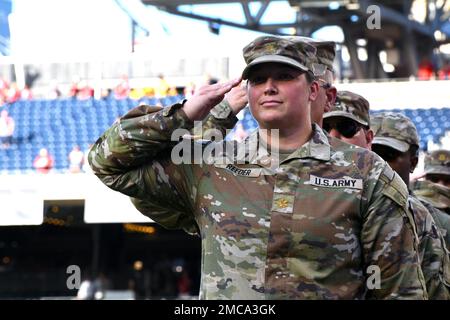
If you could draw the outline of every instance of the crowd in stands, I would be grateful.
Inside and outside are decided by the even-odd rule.
[[[1,142],[0,148],[4,149],[8,149],[10,147],[12,143],[12,139],[15,129],[15,122],[13,118],[9,115],[7,109],[6,111],[5,109],[1,111],[0,116],[0,144]]]
[[[432,62],[428,59],[424,58],[420,63],[418,67],[417,78],[420,80],[430,80],[434,79],[441,80],[449,80],[450,78],[450,65],[449,61],[444,61],[444,62],[441,68],[437,69],[435,67]]]
[[[9,83],[6,79],[0,77],[0,105],[3,105],[5,103],[13,103],[19,100],[31,100],[33,97],[31,89],[26,86],[22,89],[19,88],[16,82]]]
[[[68,164],[69,162],[68,172],[73,173],[77,173],[84,172],[88,171],[87,158],[88,150],[82,151],[79,145],[75,145],[72,149],[68,155]],[[38,155],[35,158],[33,162],[33,167],[37,173],[41,173],[45,174],[50,172],[54,167],[54,157],[50,153],[47,148],[41,148]]]
[[[168,96],[175,96],[182,93],[187,99],[193,94],[197,85],[193,82],[188,83],[181,89],[173,85],[167,80],[163,74],[159,74],[155,83],[152,86],[136,87],[131,86],[127,75],[122,75],[115,86],[111,87],[101,88],[94,87],[87,79],[81,79],[76,75],[67,90],[61,90],[62,86],[54,81],[49,85],[49,89],[43,98],[52,100],[62,98],[74,98],[82,100],[95,98],[108,99],[117,99],[119,100],[129,98],[134,100],[138,100],[142,98],[162,98]],[[9,82],[4,78],[0,76],[0,106],[6,104],[11,104],[19,100],[30,100],[34,98],[31,88],[27,87],[21,88],[14,82]],[[416,76],[419,80],[450,80],[450,61],[444,60],[439,69],[428,59],[423,58],[419,64]],[[217,82],[217,79],[207,76],[205,83],[211,84]]]
[[[170,83],[163,74],[159,74],[156,81],[153,85],[137,87],[131,86],[127,75],[122,75],[115,86],[111,87],[101,88],[94,87],[87,79],[81,79],[78,77],[74,77],[71,84],[67,87],[67,90],[63,90],[62,85],[52,81],[46,93],[34,96],[32,90],[27,87],[20,89],[15,82],[10,83],[5,79],[0,77],[0,106],[7,104],[12,104],[20,100],[31,100],[34,98],[42,98],[50,100],[69,98],[81,100],[86,100],[95,98],[106,99],[114,99],[118,100],[127,99],[138,100],[142,98],[163,98],[169,96],[173,96],[182,95],[188,98],[193,94],[196,88],[197,84],[192,82],[181,88]],[[204,83],[214,84],[219,80],[210,76],[206,76]]]
[[[41,148],[38,155],[35,158],[33,162],[33,166],[36,170],[36,172],[41,173],[47,173],[52,169],[54,164],[54,160],[53,156],[49,154],[48,150],[45,148]]]
[[[138,100],[145,97],[152,98],[162,98],[168,96],[174,96],[178,95],[177,87],[169,84],[164,75],[159,74],[157,84],[153,86],[139,87],[132,87],[129,82],[128,76],[122,75],[115,87],[111,88],[102,88],[99,97],[102,99],[114,99],[119,100],[129,98],[134,100]],[[96,97],[94,88],[85,80],[75,79],[72,83],[67,97],[83,100],[90,99]],[[62,97],[61,91],[55,86],[49,94],[49,97],[56,98]]]
[[[168,82],[163,74],[159,74],[157,83],[153,86],[137,87],[132,87],[129,82],[128,76],[124,75],[119,79],[117,85],[111,88],[101,88],[103,89],[94,88],[88,80],[75,77],[67,90],[63,90],[61,85],[53,82],[49,85],[49,89],[47,93],[43,94],[41,98],[52,100],[63,98],[75,98],[81,100],[85,100],[94,98],[109,99],[115,99],[119,100],[129,98],[134,100],[138,100],[145,97],[152,98],[162,98],[168,96],[175,96],[183,92],[179,92],[176,87]],[[0,106],[7,104],[12,104],[17,101],[22,100],[32,100],[34,96],[31,89],[26,86],[21,90],[15,82],[10,83],[3,78],[0,78]],[[99,90],[99,92],[94,91]]]

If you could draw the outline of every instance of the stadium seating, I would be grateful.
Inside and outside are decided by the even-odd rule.
[[[113,99],[103,100],[83,100],[69,99],[21,101],[5,106],[9,113],[16,121],[16,128],[13,138],[13,146],[5,150],[0,150],[0,172],[25,172],[33,170],[32,163],[40,148],[46,147],[55,160],[55,170],[68,170],[68,155],[74,145],[79,145],[82,150],[86,150],[116,119],[132,108],[140,104],[159,105],[167,106],[181,100],[183,96],[174,96],[160,99],[154,98],[145,98],[138,101],[129,99],[117,100]],[[422,150],[427,150],[428,140],[438,144],[440,138],[450,129],[450,108],[431,109],[396,109],[388,111],[402,112],[412,119],[416,125],[420,136]],[[241,121],[245,129],[249,132],[257,128],[257,124],[247,108]],[[379,112],[383,110],[372,111]]]
[[[33,161],[41,148],[47,148],[55,160],[54,169],[59,170],[65,170],[69,167],[68,156],[72,148],[77,144],[84,151],[119,117],[132,108],[140,104],[159,105],[165,105],[174,103],[182,99],[182,96],[175,96],[162,99],[150,98],[143,98],[138,101],[130,99],[117,100],[113,99],[103,100],[90,99],[86,100],[68,99],[20,101],[4,106],[15,120],[16,128],[13,137],[13,145],[8,149],[0,150],[0,172],[25,172],[33,170]]]

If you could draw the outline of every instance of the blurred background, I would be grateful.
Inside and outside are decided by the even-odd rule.
[[[0,299],[192,299],[198,296],[200,265],[200,240],[181,231],[166,231],[135,210],[127,198],[106,188],[89,170],[86,159],[90,145],[119,117],[139,104],[168,106],[193,94],[200,85],[222,81],[239,76],[243,67],[242,48],[255,37],[264,34],[300,35],[337,42],[335,85],[338,89],[356,92],[369,100],[372,112],[391,110],[404,113],[416,124],[420,137],[421,154],[440,148],[450,150],[450,0],[421,0],[365,1],[361,0],[321,1],[290,0],[239,1],[63,0],[0,0]],[[240,122],[228,139],[241,139],[258,126],[246,108],[238,115]],[[414,175],[419,176],[423,168],[420,163]]]

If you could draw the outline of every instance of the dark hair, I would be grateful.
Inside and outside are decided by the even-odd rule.
[[[316,81],[316,79],[313,74],[309,72],[305,72],[305,76],[308,83],[309,84],[311,84],[315,79]]]
[[[415,145],[410,145],[409,151],[410,155],[417,157],[419,156],[419,146]]]

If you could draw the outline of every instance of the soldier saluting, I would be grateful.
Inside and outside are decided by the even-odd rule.
[[[240,79],[202,87],[190,99],[167,108],[144,106],[133,109],[107,130],[91,149],[89,160],[94,172],[107,186],[130,196],[139,210],[167,228],[179,228],[199,233],[202,239],[202,272],[200,299],[425,299],[426,295],[417,252],[417,239],[411,217],[407,210],[407,190],[400,178],[375,154],[329,137],[310,118],[310,104],[316,99],[319,85],[314,79],[315,48],[294,38],[263,36],[251,42],[243,51],[247,65],[241,76],[246,81],[250,109],[260,128],[237,146],[237,154],[244,154],[245,162],[229,154],[224,156],[235,168],[252,171],[244,176],[217,161],[215,153],[202,164],[182,163],[175,165],[171,158],[171,152],[178,142],[170,138],[176,129],[192,129],[194,121],[203,119],[223,98],[224,94],[240,83]],[[367,287],[368,270],[374,270],[380,280]],[[256,141],[257,148],[266,152],[245,152],[249,141]],[[234,142],[221,141],[202,144],[205,149]],[[199,142],[189,142],[194,149]],[[317,177],[323,184],[315,183]]]

